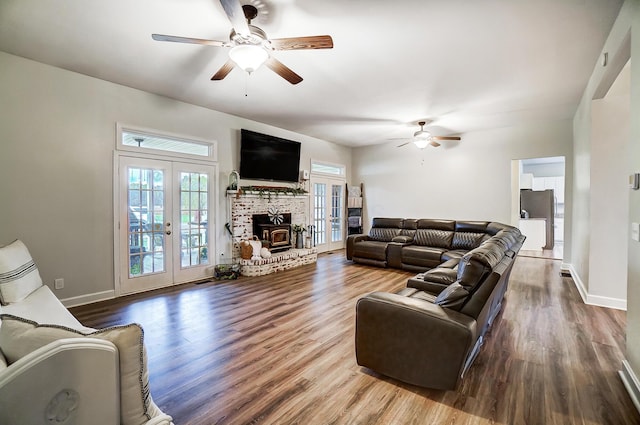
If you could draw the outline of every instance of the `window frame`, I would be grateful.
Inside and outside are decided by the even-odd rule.
[[[166,157],[179,158],[212,162],[217,162],[218,154],[218,150],[217,141],[204,139],[200,138],[140,127],[121,123],[116,123],[116,151],[134,152],[138,154],[144,154],[157,155]],[[123,132],[138,133],[152,137],[171,139],[181,142],[203,145],[208,147],[208,156],[200,155],[143,147],[130,146],[123,143]]]

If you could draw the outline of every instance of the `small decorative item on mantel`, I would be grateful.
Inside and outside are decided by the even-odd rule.
[[[292,227],[292,231],[296,234],[296,249],[300,249],[304,248],[304,241],[302,236],[306,229],[304,225],[296,224],[294,224],[290,227]]]
[[[228,185],[227,190],[229,190],[233,191],[238,190],[239,178],[239,174],[238,172],[234,170],[229,174]]]

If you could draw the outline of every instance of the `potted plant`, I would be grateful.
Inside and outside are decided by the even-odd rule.
[[[302,237],[302,235],[306,230],[305,226],[300,224],[293,224],[291,227],[296,236],[296,249],[300,249],[304,248],[304,241]]]

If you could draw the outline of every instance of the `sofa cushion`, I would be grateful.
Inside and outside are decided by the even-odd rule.
[[[451,284],[457,280],[457,267],[452,268],[444,267],[438,267],[430,270],[424,273],[423,280],[431,282],[436,283],[447,285]]]
[[[395,294],[399,295],[417,299],[419,299],[433,303],[436,299],[437,296],[431,293],[428,293],[411,287],[407,287],[402,289]]]
[[[85,332],[92,332],[94,329],[83,326],[56,297],[48,286],[44,285],[32,293],[26,298],[20,302],[0,307],[0,314],[8,314],[32,320],[39,323],[52,323],[58,325],[67,327]]]
[[[354,245],[353,253],[353,257],[365,258],[383,261],[386,261],[386,257],[387,247],[388,243],[380,241],[361,241]]]
[[[446,261],[454,259],[458,260],[464,256],[469,250],[463,249],[458,249],[456,250],[449,250],[443,253],[442,256],[442,261]]]
[[[132,324],[107,328],[89,333],[85,333],[62,326],[42,324],[16,316],[1,314],[2,326],[0,326],[0,346],[9,364],[37,349],[59,339],[68,338],[90,337],[110,341],[117,347],[119,355],[121,419],[122,425],[141,425],[161,413],[152,401],[149,388],[146,353],[144,345],[144,333],[139,324]]]
[[[444,249],[427,246],[407,245],[402,248],[402,263],[407,264],[423,266],[431,268],[440,264],[442,255],[445,251]]]
[[[453,231],[433,229],[418,229],[414,237],[414,243],[417,245],[440,248],[444,248],[448,249],[451,248],[451,244],[453,239]]]
[[[0,305],[6,305],[21,301],[34,291],[43,285],[39,272],[26,246],[19,239],[10,244],[0,248]]]

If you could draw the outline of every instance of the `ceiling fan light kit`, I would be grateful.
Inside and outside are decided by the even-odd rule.
[[[420,130],[416,131],[413,135],[412,139],[404,143],[397,146],[397,147],[401,147],[413,142],[416,147],[420,149],[423,149],[430,145],[434,147],[438,147],[442,145],[435,140],[448,140],[457,141],[462,140],[457,136],[434,136],[428,131],[424,130],[424,126],[426,123],[426,121],[421,121],[417,123],[420,125]]]
[[[239,67],[250,74],[255,71],[269,59],[269,55],[265,49],[260,46],[249,44],[241,44],[233,47],[229,52],[229,57]]]
[[[251,24],[251,22],[258,14],[257,8],[252,5],[241,5],[239,0],[219,0],[233,28],[230,33],[229,42],[158,34],[152,34],[152,38],[157,41],[165,41],[206,45],[217,47],[231,47],[229,54],[229,59],[213,76],[210,80],[221,80],[225,78],[235,65],[250,74],[264,64],[270,69],[292,84],[297,84],[303,80],[300,76],[269,54],[270,50],[333,49],[333,41],[330,35],[326,35],[284,38],[270,40],[262,29]]]
[[[426,148],[429,144],[429,140],[427,139],[419,139],[413,141],[414,145],[420,149],[422,149]]]

